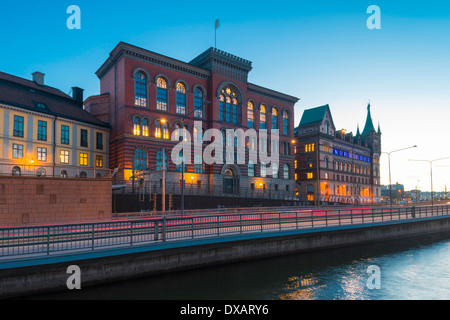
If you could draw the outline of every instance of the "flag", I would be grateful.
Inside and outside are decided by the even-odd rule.
[[[215,23],[215,28],[218,29],[219,27],[219,20],[216,20]]]

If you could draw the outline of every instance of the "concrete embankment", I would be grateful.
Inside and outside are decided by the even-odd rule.
[[[376,242],[450,231],[450,216],[413,220],[378,223],[355,226],[343,226],[275,232],[243,234],[213,238],[184,241],[163,242],[146,246],[137,246],[94,251],[68,255],[38,257],[12,261],[0,261],[0,298],[11,298],[51,291],[68,290],[66,283],[71,274],[66,272],[69,266],[76,265],[80,268],[81,289],[87,286],[170,272],[210,266],[286,254]]]

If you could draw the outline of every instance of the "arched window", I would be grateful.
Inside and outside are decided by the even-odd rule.
[[[176,90],[176,113],[179,114],[186,114],[186,89],[185,85],[181,83],[177,83]]]
[[[241,123],[241,114],[239,106],[238,96],[236,90],[230,87],[226,87],[220,91],[222,92],[219,97],[219,120],[223,121],[235,123]]]
[[[137,72],[135,78],[135,105],[138,106],[143,107],[147,107],[147,78],[143,72]]]
[[[260,176],[263,178],[265,178],[267,174],[266,163],[262,162],[260,164]]]
[[[68,176],[68,174],[66,170],[62,170],[60,174],[61,178],[67,178]]]
[[[277,178],[279,177],[278,173],[279,171],[279,167],[277,162],[273,162],[271,166],[272,170],[272,174],[273,178]]]
[[[37,177],[45,177],[46,175],[46,170],[43,168],[38,168],[36,173]]]
[[[81,172],[80,173],[80,178],[87,178],[87,173],[83,171]]]
[[[288,164],[284,164],[283,170],[284,174],[284,179],[289,179],[290,177],[290,171],[289,166]]]
[[[175,141],[180,141],[180,133],[181,125],[178,123],[176,123],[174,129],[174,137]]]
[[[253,102],[249,101],[248,103],[247,114],[248,124],[248,128],[254,128],[254,106]]]
[[[203,98],[203,92],[199,88],[195,88],[194,91],[194,117],[199,118],[203,118],[203,103],[204,105]]]
[[[283,114],[283,134],[285,135],[289,135],[289,115],[287,111],[284,111]]]
[[[157,110],[167,111],[168,101],[167,84],[166,80],[162,78],[158,78],[157,81]]]
[[[325,157],[324,161],[325,167],[326,168],[328,168],[329,164],[329,160],[328,157]]]
[[[261,105],[260,110],[260,129],[267,129],[266,124],[267,117],[266,114],[266,107],[265,105]]]
[[[13,167],[12,171],[12,175],[15,176],[19,176],[21,175],[21,171],[20,167],[16,166],[14,167]]]
[[[163,170],[163,151],[159,151],[157,154],[157,161],[156,166],[157,164],[157,170]],[[167,161],[167,155],[168,154],[164,153],[164,165],[166,170],[168,170]]]
[[[141,135],[141,121],[140,117],[136,116],[133,119],[133,134],[136,135]]]
[[[149,135],[149,120],[145,118],[144,118],[142,122],[142,134],[143,136],[148,137]]]
[[[272,129],[279,129],[279,122],[278,113],[278,109],[274,107],[273,109],[272,107]]]
[[[161,122],[160,120],[156,120],[155,123],[155,136],[156,138],[160,138],[162,137],[161,130]]]
[[[164,139],[168,139],[166,140],[170,139],[169,131],[169,127],[167,121],[163,121],[161,126],[162,130],[162,138]]]
[[[324,125],[325,127],[325,133],[328,134],[329,134],[329,123],[327,120]]]
[[[134,159],[134,169],[137,170],[143,170],[147,168],[147,154],[145,150],[141,149],[137,149],[135,152]]]

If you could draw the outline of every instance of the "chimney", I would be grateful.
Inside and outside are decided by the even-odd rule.
[[[73,99],[81,103],[85,102],[84,101],[83,95],[84,89],[82,89],[78,87],[72,87],[72,95]]]
[[[44,80],[45,74],[44,74],[40,72],[35,72],[31,75],[33,76],[33,81],[39,85],[44,85]]]

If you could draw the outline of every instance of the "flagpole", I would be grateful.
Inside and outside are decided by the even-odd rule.
[[[215,24],[215,49],[217,49],[217,30],[219,26],[219,21],[220,20],[216,19]]]

